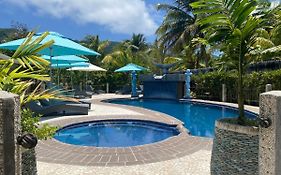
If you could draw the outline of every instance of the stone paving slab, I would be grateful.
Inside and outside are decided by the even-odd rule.
[[[99,175],[206,175],[210,174],[209,164],[211,157],[211,151],[204,150],[200,150],[193,153],[187,156],[176,159],[154,163],[148,164],[125,166],[102,167],[96,166],[84,166],[72,165],[58,164],[42,162],[38,161],[38,175]]]

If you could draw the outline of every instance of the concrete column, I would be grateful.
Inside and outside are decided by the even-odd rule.
[[[131,76],[131,89],[132,87],[131,92],[131,97],[137,97],[138,96],[137,93],[137,76],[136,78],[137,74],[136,71],[132,71]]]
[[[19,96],[9,93],[0,90],[0,174],[7,175],[21,175],[21,154],[20,147],[21,146],[17,145],[16,139],[20,134],[20,109]]]
[[[185,98],[190,98],[190,85],[191,77],[192,73],[191,73],[190,69],[187,69],[185,75]]]
[[[222,84],[222,102],[226,102],[227,98],[227,94],[226,91],[227,93],[226,85],[224,84]]]
[[[260,126],[259,137],[259,175],[279,175],[281,172],[281,126],[281,91],[269,91],[271,92],[262,93],[260,96],[260,118],[262,121],[266,121],[271,125],[268,127],[264,126]]]
[[[272,84],[266,84],[265,92],[273,91],[272,90]]]

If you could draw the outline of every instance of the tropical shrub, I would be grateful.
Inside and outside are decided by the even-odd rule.
[[[193,84],[191,88],[195,98],[205,99],[212,100],[220,101],[222,96],[222,84],[225,84],[227,89],[227,102],[237,102],[237,83],[238,77],[237,73],[225,72],[208,72],[210,73],[194,75],[193,74],[191,83]],[[243,91],[245,98],[245,103],[253,105],[258,105],[259,99],[259,94],[265,91],[266,84],[272,84],[273,90],[281,90],[281,70],[274,70],[276,71],[258,72],[253,72],[245,75],[243,83],[244,87],[244,91]]]
[[[53,126],[51,126],[48,124],[39,124],[41,115],[35,115],[31,110],[27,109],[22,109],[21,112],[21,128],[23,133],[31,133],[35,135],[36,135],[39,140],[45,140],[53,137],[55,133],[58,128]]]
[[[48,35],[48,31],[33,41],[32,39],[35,32],[29,33],[25,41],[17,49],[9,60],[0,60],[0,90],[1,90],[20,95],[20,103],[22,111],[22,119],[21,123],[23,128],[23,132],[29,132],[34,134],[40,139],[46,139],[52,136],[55,132],[55,128],[47,124],[45,124],[39,127],[37,126],[40,118],[38,116],[34,118],[32,113],[26,109],[24,109],[25,104],[29,102],[34,100],[55,98],[58,99],[65,99],[66,97],[59,95],[62,92],[58,90],[41,90],[41,86],[44,81],[50,81],[50,77],[47,73],[49,62],[40,57],[41,56],[37,54],[43,49],[49,47],[53,44],[53,41],[46,42],[45,44],[39,45],[39,43]]]

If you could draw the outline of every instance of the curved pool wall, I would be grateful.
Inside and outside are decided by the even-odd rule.
[[[124,147],[135,146],[153,143],[164,140],[170,137],[180,134],[180,132],[175,125],[170,125],[162,123],[150,121],[134,120],[105,120],[101,121],[96,121],[80,123],[70,125],[62,128],[55,134],[54,138],[64,143],[86,146],[105,147]]]
[[[214,138],[214,133],[215,121],[218,119],[225,118],[238,117],[238,109],[220,105],[215,105],[204,103],[200,103],[187,101],[165,100],[150,100],[146,99],[134,100],[128,99],[124,100],[123,98],[118,100],[110,100],[107,102],[118,104],[134,106],[145,108],[161,112],[172,116],[182,121],[185,127],[189,130],[191,135],[198,136],[209,137]],[[250,118],[255,118],[256,114],[246,111],[246,116]]]

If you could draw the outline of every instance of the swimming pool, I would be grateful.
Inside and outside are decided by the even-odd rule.
[[[174,117],[184,122],[185,127],[190,131],[191,135],[197,136],[210,137],[214,137],[214,129],[216,120],[222,118],[226,118],[237,117],[238,113],[237,109],[222,106],[205,104],[189,102],[184,101],[184,102],[168,100],[148,100],[144,99],[138,100],[131,100],[129,99],[125,100],[114,100],[108,101],[111,103],[135,106],[149,109],[165,113]],[[246,116],[250,118],[256,118],[255,114],[246,111]]]
[[[180,133],[176,126],[167,124],[149,121],[129,120],[111,120],[109,121],[96,121],[77,124],[67,126],[57,131],[54,138],[62,142],[70,144],[86,146],[105,147],[125,147],[141,145],[157,142],[179,134]]]

